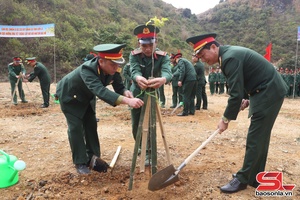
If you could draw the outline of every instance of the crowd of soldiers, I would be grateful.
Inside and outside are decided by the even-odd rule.
[[[285,68],[285,69],[281,67],[279,70],[279,72],[284,80],[288,86],[289,87],[288,91],[286,95],[286,97],[293,97],[300,96],[300,68],[298,68],[295,70],[287,68]]]

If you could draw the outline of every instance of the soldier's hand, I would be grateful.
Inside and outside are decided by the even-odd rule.
[[[133,95],[131,91],[127,90],[123,93],[124,96],[129,98],[133,98]]]
[[[141,99],[137,98],[132,98],[130,99],[129,100],[128,105],[131,107],[135,108],[139,108],[143,106],[144,104],[144,103]]]
[[[156,78],[150,79],[148,81],[148,87],[155,88],[155,89],[160,87],[166,83],[166,78],[162,77],[158,78]]]
[[[144,90],[148,87],[148,81],[145,77],[141,76],[137,76],[136,79],[136,81],[141,89]]]
[[[250,100],[244,99],[243,98],[240,108],[240,110],[243,110],[248,107],[250,102],[248,101]]]

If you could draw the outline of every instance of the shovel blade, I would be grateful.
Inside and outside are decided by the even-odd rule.
[[[178,173],[176,174],[175,175],[176,170],[173,165],[171,165],[154,174],[151,178],[148,184],[148,188],[150,191],[154,191],[159,190],[168,186],[178,181],[179,181]]]

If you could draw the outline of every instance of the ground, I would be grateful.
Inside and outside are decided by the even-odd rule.
[[[24,84],[24,90],[29,103],[25,104],[20,103],[16,106],[11,104],[10,85],[6,83],[0,83],[0,149],[25,161],[27,165],[26,169],[19,172],[19,183],[8,188],[1,189],[1,199],[90,199],[116,200],[141,199],[161,200],[202,199],[255,199],[255,189],[248,186],[247,189],[233,194],[225,194],[220,192],[219,188],[231,180],[231,175],[239,170],[243,161],[247,129],[249,125],[248,110],[241,112],[236,121],[230,122],[229,129],[213,138],[211,142],[178,173],[180,181],[165,188],[154,192],[148,190],[148,183],[151,177],[150,169],[146,168],[144,173],[139,172],[139,157],[134,172],[132,190],[128,190],[134,143],[131,132],[130,111],[126,105],[113,107],[101,101],[97,101],[97,117],[101,120],[98,124],[99,139],[101,144],[102,159],[110,163],[119,145],[122,147],[120,155],[113,171],[109,169],[107,173],[101,173],[94,172],[89,175],[78,175],[72,163],[70,149],[67,136],[67,125],[59,106],[51,98],[51,105],[46,110],[38,107],[43,102],[38,82]],[[172,164],[176,168],[204,141],[215,131],[219,120],[227,103],[228,95],[208,95],[208,110],[198,110],[194,116],[180,117],[171,114],[171,86],[165,86],[165,92],[167,97],[166,108],[161,110],[164,130],[169,148]],[[267,163],[266,170],[283,172],[283,184],[297,184],[290,199],[300,199],[300,193],[300,132],[300,99],[287,99],[284,103],[273,129]],[[170,165],[167,160],[160,129],[157,124],[158,165],[156,170],[160,171]],[[51,93],[55,93],[55,84],[51,84]]]

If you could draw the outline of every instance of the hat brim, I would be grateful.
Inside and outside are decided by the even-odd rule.
[[[151,44],[155,43],[156,39],[157,38],[151,38],[147,39],[140,39],[138,40],[140,44]]]
[[[125,59],[123,57],[119,59],[111,59],[112,62],[119,64],[124,64],[125,63]]]

